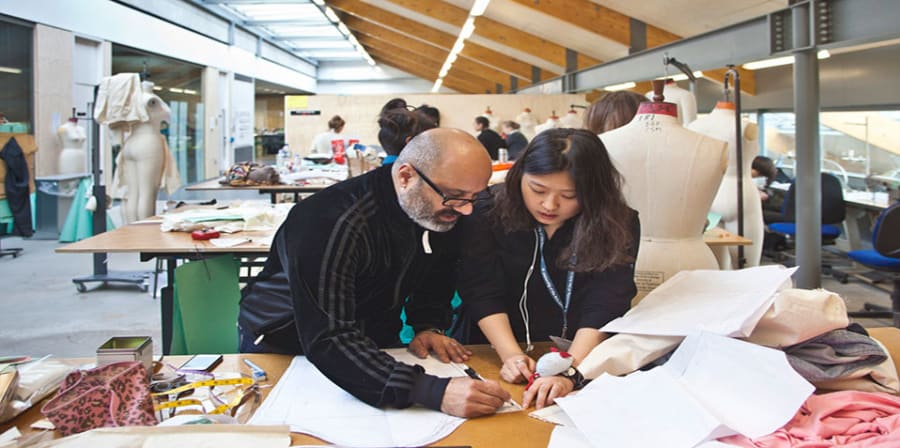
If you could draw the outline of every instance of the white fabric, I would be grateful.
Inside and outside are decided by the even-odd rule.
[[[99,86],[94,118],[101,124],[111,125],[125,122],[129,123],[144,122],[149,120],[149,115],[141,101],[142,94],[140,77],[134,73],[122,73],[109,77],[103,78]]]
[[[702,237],[708,212],[726,169],[726,142],[685,129],[677,119],[669,115],[639,112],[632,121],[624,126],[600,135],[615,165],[624,178],[623,192],[629,205],[639,212],[641,224],[641,241],[635,269],[638,292],[635,302],[640,300],[644,295],[679,271],[693,269],[718,269],[718,262]]]
[[[549,117],[544,123],[536,126],[535,129],[535,135],[547,130],[561,127],[559,118],[554,116]]]
[[[567,128],[573,128],[578,129],[582,128],[582,120],[579,114],[574,110],[569,110],[560,120],[560,127]]]
[[[537,124],[537,121],[530,109],[526,109],[516,117],[516,121],[520,126],[520,131],[528,138],[529,142],[536,134],[535,128]]]
[[[734,234],[738,234],[738,208],[737,189],[738,175],[736,151],[735,118],[735,109],[718,107],[709,114],[696,120],[688,126],[688,129],[728,142],[727,156],[728,166],[711,208],[712,212],[721,215],[721,221],[725,229]],[[742,146],[742,190],[744,221],[743,236],[751,240],[752,244],[744,247],[745,267],[759,266],[763,245],[764,227],[762,207],[758,190],[752,178],[751,169],[753,158],[759,153],[757,125],[743,119],[741,140]],[[724,263],[720,258],[720,268],[725,269],[738,268],[737,246],[730,246],[728,250],[730,254],[730,263]]]

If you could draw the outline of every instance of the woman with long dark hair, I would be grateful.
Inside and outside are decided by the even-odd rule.
[[[478,208],[471,218],[463,222],[464,242],[457,289],[463,301],[455,336],[466,343],[491,343],[502,360],[501,378],[509,382],[526,382],[535,370],[535,360],[527,354],[532,341],[549,341],[552,336],[572,341],[567,350],[574,358],[576,364],[606,337],[597,329],[627,311],[637,290],[633,278],[640,234],[637,212],[627,206],[621,190],[622,180],[600,139],[591,131],[580,129],[551,129],[537,135],[509,171],[505,183],[494,188],[494,201]],[[538,379],[528,389],[524,401],[526,405],[533,401],[539,408],[572,391],[576,385],[569,378],[556,376]],[[525,351],[519,342],[526,342]]]

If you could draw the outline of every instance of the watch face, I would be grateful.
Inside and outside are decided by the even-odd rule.
[[[570,367],[565,371],[564,376],[574,376],[576,372],[576,370],[574,367]]]

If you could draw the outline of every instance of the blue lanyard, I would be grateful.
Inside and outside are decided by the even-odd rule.
[[[567,273],[565,297],[565,302],[561,301],[559,294],[549,275],[543,252],[543,249],[546,236],[544,229],[539,226],[538,228],[541,274],[546,287],[550,295],[562,311],[563,317],[563,324],[561,337],[566,338],[567,330],[567,314],[570,303],[574,280],[574,271],[570,270]]]

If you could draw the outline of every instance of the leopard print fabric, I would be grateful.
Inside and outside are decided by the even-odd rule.
[[[79,370],[71,373],[65,378],[60,386],[58,394],[44,405],[41,411],[63,436],[74,434],[100,427],[129,426],[149,426],[157,423],[150,394],[147,371],[142,363],[131,361],[114,363],[101,367],[83,371]]]

